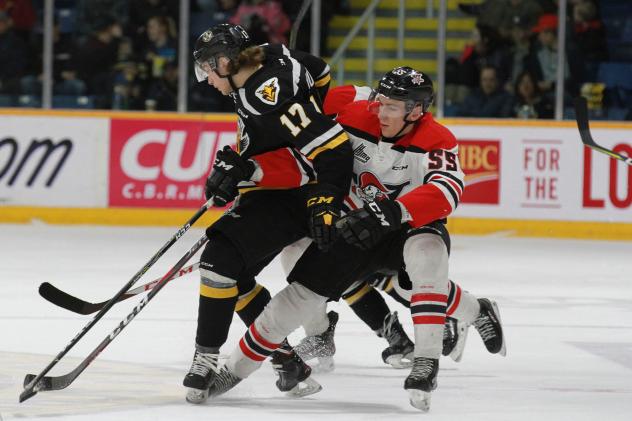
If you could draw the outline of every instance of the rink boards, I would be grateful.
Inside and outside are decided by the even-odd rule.
[[[31,222],[131,225],[181,225],[203,201],[203,186],[216,151],[226,145],[234,143],[237,129],[236,116],[226,114],[198,114],[16,110],[1,110],[0,119],[0,222]],[[632,168],[582,146],[575,122],[536,122],[532,121],[447,119],[443,121],[459,139],[461,164],[466,174],[466,190],[455,216],[449,221],[451,232],[465,234],[504,232],[514,235],[632,240]],[[632,156],[632,123],[593,122],[593,138],[605,147]],[[210,211],[206,223],[216,218],[221,211]]]

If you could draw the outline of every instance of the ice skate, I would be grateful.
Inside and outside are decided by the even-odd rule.
[[[437,388],[437,376],[439,364],[438,359],[434,359],[422,357],[415,357],[410,375],[406,378],[404,387],[409,393],[409,399],[412,406],[424,412],[428,411],[430,407],[431,397],[431,392]]]
[[[466,323],[450,317],[447,317],[446,319],[443,337],[443,345],[442,354],[451,358],[456,362],[460,362],[462,357],[467,337],[469,327]]]
[[[473,324],[479,333],[488,351],[493,354],[499,354],[506,357],[506,347],[499,310],[496,302],[485,298],[478,299],[480,306],[480,311],[478,317],[474,320]]]
[[[219,370],[218,366],[219,352],[219,348],[213,348],[206,352],[202,352],[196,349],[191,367],[188,373],[183,380],[183,385],[188,388],[186,399],[189,403],[198,404],[202,403],[209,397],[209,388],[215,380],[216,374]]]
[[[322,390],[322,386],[317,382],[310,378],[311,372],[311,368],[293,351],[289,354],[276,351],[272,354],[271,362],[276,374],[280,377],[276,383],[279,390],[283,392],[287,392],[287,396],[297,397],[301,397],[313,394]]]
[[[226,366],[224,366],[216,373],[214,382],[210,386],[208,392],[208,396],[212,398],[217,397],[227,392],[236,386],[242,379],[233,374]]]
[[[335,366],[333,357],[336,351],[334,339],[334,335],[339,316],[335,311],[331,311],[326,314],[330,322],[328,328],[322,334],[308,336],[302,339],[300,343],[294,347],[295,352],[305,361],[309,361],[315,358],[319,363],[311,365],[313,373],[324,373],[333,371]]]
[[[397,312],[389,313],[385,318],[383,326],[378,335],[383,337],[388,341],[389,345],[382,353],[382,358],[384,362],[398,369],[412,367],[412,356],[414,349],[414,343],[408,337],[398,319]]]

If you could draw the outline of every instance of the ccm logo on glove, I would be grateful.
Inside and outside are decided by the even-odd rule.
[[[375,215],[378,219],[379,220],[381,225],[387,227],[391,226],[391,224],[387,221],[386,217],[376,202],[370,202],[367,206],[373,210]]]
[[[328,197],[322,196],[318,196],[320,197],[315,197],[308,199],[307,203],[307,207],[313,206],[313,205],[326,203],[328,204],[332,204],[334,199],[333,195]]]

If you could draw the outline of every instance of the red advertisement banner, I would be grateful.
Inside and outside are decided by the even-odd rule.
[[[485,204],[499,204],[500,166],[500,142],[497,140],[473,140],[459,139],[459,160],[462,168],[465,174],[465,190],[460,203]]]
[[[204,201],[204,182],[211,169],[216,151],[226,145],[234,145],[236,138],[236,121],[213,121],[143,120],[111,119],[111,129],[109,171],[109,206],[124,207],[197,208]]]

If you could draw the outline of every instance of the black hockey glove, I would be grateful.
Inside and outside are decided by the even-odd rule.
[[[216,206],[224,206],[235,199],[238,194],[237,186],[239,182],[250,179],[255,170],[255,166],[253,162],[243,158],[229,146],[225,146],[223,149],[217,152],[212,171],[206,181],[205,190],[205,196],[207,200],[213,196],[213,201]]]
[[[340,212],[339,195],[335,192],[335,188],[329,186],[317,185],[308,196],[307,201],[308,215],[309,213],[308,223],[310,234],[319,249],[326,252],[333,244],[337,236],[335,224],[340,217]]]
[[[368,203],[361,209],[353,210],[341,219],[336,224],[340,234],[346,242],[359,248],[365,250],[371,249],[388,233],[397,230],[401,227],[401,220],[402,214],[401,209],[396,201],[386,199],[378,202],[376,201]]]

